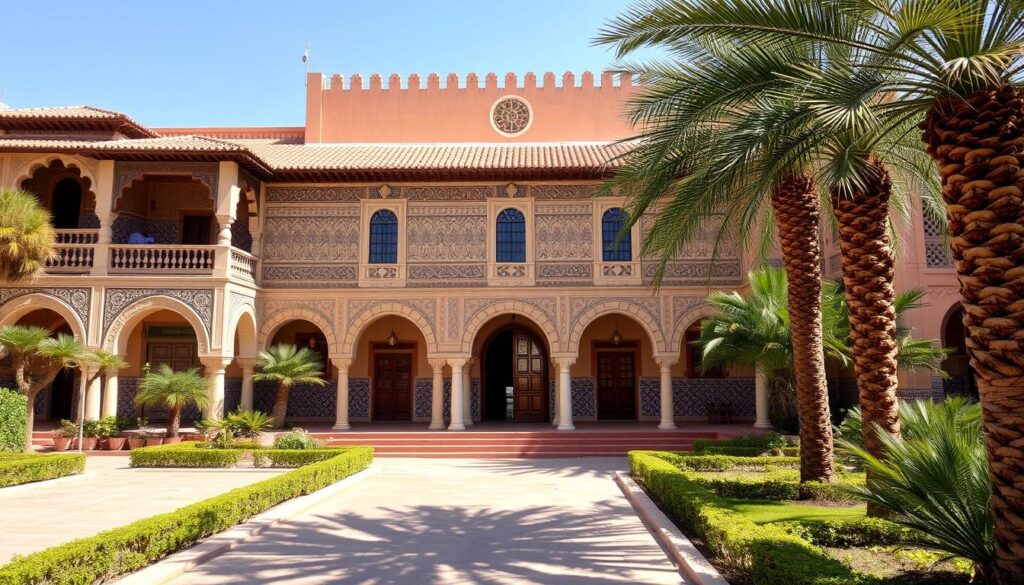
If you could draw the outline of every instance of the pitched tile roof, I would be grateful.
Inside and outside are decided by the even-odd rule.
[[[34,129],[49,128],[69,128],[77,123],[94,127],[104,127],[119,131],[129,137],[138,138],[156,137],[160,135],[141,125],[122,113],[89,106],[63,106],[58,107],[23,108],[15,109],[0,109],[0,128],[7,126],[9,127]]]
[[[262,177],[282,181],[323,180],[431,180],[435,179],[498,180],[602,178],[617,166],[617,158],[629,151],[629,143],[594,142],[538,143],[441,143],[419,144],[364,143],[356,144],[305,144],[294,128],[276,138],[224,138],[171,132],[165,136],[138,125],[122,114],[88,106],[0,110],[0,128],[21,130],[91,128],[89,121],[135,126],[139,131],[127,138],[110,140],[87,136],[37,137],[15,131],[7,135],[0,134],[0,152],[60,152],[125,160],[233,160]]]

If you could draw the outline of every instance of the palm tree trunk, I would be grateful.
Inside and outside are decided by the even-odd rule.
[[[181,408],[177,406],[173,406],[168,409],[168,416],[167,437],[178,437],[179,433],[181,412]]]
[[[280,428],[284,425],[287,409],[288,400],[290,391],[290,385],[282,383],[280,384],[276,399],[272,409],[273,424],[275,428]]]
[[[34,427],[34,406],[36,395],[38,393],[30,393],[26,395],[27,400],[26,407],[26,412],[27,428],[25,452],[30,453],[34,452],[32,438]]]
[[[800,468],[801,482],[810,481],[830,482],[833,478],[833,442],[827,390],[822,339],[820,253],[818,237],[820,214],[820,201],[811,179],[806,176],[792,176],[780,182],[771,198],[780,239],[784,266],[787,274],[788,296],[794,369],[800,424]]]
[[[849,308],[850,335],[853,345],[853,363],[862,415],[864,448],[875,457],[883,460],[885,453],[876,428],[895,436],[899,436],[898,379],[894,277],[894,257],[887,229],[887,220],[892,184],[888,173],[881,161],[871,161],[869,182],[863,190],[855,189],[849,194],[832,193],[833,208],[838,224],[846,302]],[[883,511],[875,505],[868,505],[868,515],[881,516]],[[867,481],[872,484],[873,474],[869,471]]]
[[[992,505],[995,529],[995,581],[1004,584],[1024,582],[1024,344],[1024,171],[1024,95],[1007,85],[975,92],[962,100],[936,101],[921,126],[929,155],[938,163],[952,238],[952,249],[961,286],[967,347],[976,376],[982,408],[990,475],[993,485]]]

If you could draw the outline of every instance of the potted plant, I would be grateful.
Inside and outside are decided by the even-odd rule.
[[[210,401],[207,391],[207,382],[199,373],[196,367],[185,371],[175,371],[168,365],[162,363],[156,371],[148,372],[139,387],[139,391],[135,399],[137,404],[146,405],[166,406],[168,413],[168,420],[166,432],[167,442],[180,442],[179,432],[181,412],[189,403],[202,408],[208,407]],[[160,437],[147,438],[147,445],[158,444],[166,441]]]
[[[54,449],[57,451],[63,451],[68,449],[72,444],[78,433],[78,427],[74,422],[67,420],[62,420],[60,426],[52,432],[52,436]]]
[[[127,425],[127,421],[122,418],[114,416],[108,416],[100,420],[100,428],[101,436],[105,441],[106,448],[112,451],[119,451],[123,449],[127,439],[121,434]]]
[[[128,434],[127,439],[129,449],[134,449],[142,447],[146,445],[146,434],[145,429],[148,424],[147,418],[142,417],[138,418],[136,423],[137,431]]]
[[[98,421],[90,419],[84,420],[82,431],[82,451],[91,451],[96,450],[100,436],[100,425]]]

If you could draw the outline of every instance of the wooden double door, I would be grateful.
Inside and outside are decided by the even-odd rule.
[[[525,330],[513,329],[513,373],[514,421],[519,422],[544,422],[548,420],[548,411],[547,406],[549,392],[547,378],[547,358],[541,346],[531,334]]]
[[[636,352],[632,350],[596,350],[598,420],[637,420],[637,397]]]
[[[412,363],[414,354],[410,352],[380,352],[374,354],[373,381],[373,410],[372,417],[374,421],[412,421]]]

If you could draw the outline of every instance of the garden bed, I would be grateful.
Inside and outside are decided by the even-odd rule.
[[[373,462],[373,449],[368,447],[349,447],[329,450],[331,456],[282,474],[181,508],[173,512],[157,515],[114,529],[15,559],[0,569],[0,583],[35,584],[61,584],[105,582],[143,568],[173,553],[191,546],[200,540],[231,527],[285,501],[314,492],[363,470]],[[152,449],[172,449],[174,445]]]
[[[85,467],[85,455],[78,453],[66,454],[0,453],[0,488],[53,479],[76,474],[83,472]]]
[[[329,459],[350,448],[344,446],[301,449],[284,449],[260,446],[259,444],[239,442],[223,446],[213,446],[204,442],[187,442],[175,444],[140,448],[131,451],[131,467],[165,467],[210,468],[253,467],[291,468]]]
[[[833,585],[852,583],[893,585],[906,583],[965,584],[970,581],[969,563],[950,562],[934,564],[940,557],[932,552],[901,547],[909,532],[893,523],[865,516],[865,505],[850,500],[840,487],[842,482],[863,483],[863,474],[840,474],[840,484],[799,484],[796,469],[800,461],[793,457],[736,457],[663,452],[635,451],[628,455],[633,476],[682,530],[703,545],[711,561],[736,584]]]

